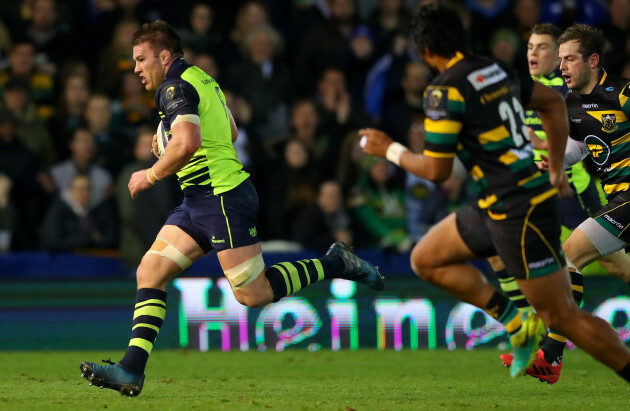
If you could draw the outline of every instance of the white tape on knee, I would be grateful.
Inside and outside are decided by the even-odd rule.
[[[146,253],[156,254],[169,259],[176,263],[180,267],[181,271],[188,267],[192,264],[192,261],[185,255],[167,241],[161,238],[156,238],[150,249]]]
[[[226,277],[235,291],[243,288],[255,281],[265,268],[265,265],[262,254],[258,254],[235,267],[223,271]]]

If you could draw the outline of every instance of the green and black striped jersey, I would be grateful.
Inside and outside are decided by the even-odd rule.
[[[216,81],[199,68],[189,64],[181,57],[172,64],[163,82],[156,92],[155,99],[167,138],[170,139],[172,124],[176,121],[190,121],[200,126],[202,139],[201,146],[186,165],[177,174],[181,189],[192,186],[210,186],[215,195],[228,191],[238,186],[249,176],[238,159],[232,143],[230,122],[224,95]]]
[[[587,189],[591,181],[591,177],[584,167],[583,162],[578,162],[569,169],[567,171],[569,181],[575,188],[578,195]],[[535,81],[552,88],[556,90],[565,97],[568,95],[569,90],[563,78],[560,70],[557,69],[545,76],[532,77]],[[542,127],[542,122],[536,110],[526,110],[525,115],[525,124],[533,130],[537,137],[543,140],[547,138],[546,134]],[[539,155],[542,154],[548,156],[547,150],[540,150],[534,149],[535,157],[535,162],[540,159]]]
[[[495,60],[458,53],[449,63],[446,69],[432,81],[425,91],[426,133],[424,155],[445,158],[458,156],[475,181],[479,196],[479,207],[490,210],[492,218],[505,218],[507,212],[540,202],[557,192],[550,184],[547,173],[539,171],[534,162],[533,151],[524,122],[524,106],[529,101],[533,88],[533,81],[529,76],[518,79],[514,73]],[[522,90],[524,104],[520,103]]]
[[[597,170],[606,196],[609,200],[620,192],[630,191],[630,81],[609,76],[602,70],[599,81],[590,94],[585,95],[571,91],[566,99],[570,123],[570,138],[583,143],[587,146],[592,159],[597,166]]]

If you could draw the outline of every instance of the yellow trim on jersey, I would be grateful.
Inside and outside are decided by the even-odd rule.
[[[602,69],[603,73],[601,81],[598,83],[601,85],[603,84],[607,76],[607,72],[606,71]]]
[[[486,144],[490,142],[497,142],[502,140],[510,135],[509,131],[507,129],[504,125],[500,126],[486,132],[479,134],[478,139],[481,144]]]
[[[488,215],[494,220],[498,221],[499,220],[503,220],[507,218],[507,214],[505,213],[494,213],[490,210],[487,210]]]
[[[518,185],[521,186],[522,186],[528,182],[542,175],[543,174],[539,171],[537,171],[537,172],[525,178],[518,181]]]
[[[458,62],[464,59],[464,54],[458,51],[454,54],[456,55],[448,61],[446,65],[446,67],[447,69],[451,67]]]
[[[624,95],[623,93],[625,89],[627,89],[630,85],[630,83],[627,83],[622,90],[619,95],[619,100],[621,108],[622,107],[624,106],[629,97]]]
[[[604,185],[603,189],[606,194],[610,194],[614,192],[621,191],[628,191],[630,188],[630,183],[626,182],[625,183],[613,184],[608,185]]]
[[[453,158],[455,157],[455,153],[447,153],[435,152],[428,150],[424,149],[423,154],[430,157],[439,158]]]
[[[611,169],[621,168],[625,167],[630,166],[630,158],[627,158],[623,160],[615,163],[612,163],[610,166]]]
[[[469,173],[472,176],[475,181],[477,181],[484,177],[484,174],[480,167],[478,165],[474,165],[471,169]]]
[[[427,118],[425,120],[425,131],[428,132],[447,134],[458,134],[461,130],[463,126],[461,122],[457,121],[449,120],[439,120],[435,121]]]
[[[539,204],[543,202],[557,193],[557,188],[553,188],[536,196],[530,199],[530,204],[535,205]]]
[[[496,203],[498,199],[497,198],[495,194],[493,194],[483,199],[478,199],[478,204],[480,208],[486,209],[492,205],[492,204]]]
[[[628,119],[624,112],[619,110],[602,110],[598,111],[586,111],[586,112],[601,123],[603,121],[602,120],[601,116],[605,114],[614,114],[616,117],[616,122],[624,122],[628,120]]]
[[[628,141],[630,141],[630,133],[627,133],[627,134],[611,142],[611,146],[613,146],[624,143]]]
[[[200,117],[198,115],[192,114],[186,114],[184,115],[177,115],[175,119],[171,124],[171,129],[177,124],[181,122],[189,122],[199,126],[201,125]]]
[[[506,165],[512,164],[514,162],[518,160],[518,158],[516,154],[515,154],[511,151],[507,151],[499,157],[499,161]]]
[[[464,98],[457,88],[453,87],[449,87],[448,90],[448,100],[452,101],[465,102]]]

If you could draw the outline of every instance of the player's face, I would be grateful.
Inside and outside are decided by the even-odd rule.
[[[141,43],[133,47],[133,59],[136,62],[134,72],[139,75],[146,90],[155,90],[163,81],[165,74],[165,68],[160,57],[155,55],[149,43]]]
[[[558,57],[558,50],[556,44],[548,34],[532,34],[529,39],[527,47],[527,56],[530,75],[535,76],[543,76],[549,74],[557,67],[559,62]]]
[[[590,68],[590,58],[585,60],[579,50],[579,43],[574,40],[561,44],[559,47],[560,69],[568,88],[582,93],[590,91],[586,90],[591,82],[591,77],[597,73]]]

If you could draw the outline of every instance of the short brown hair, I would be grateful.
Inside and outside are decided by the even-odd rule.
[[[181,40],[173,28],[167,23],[161,20],[157,20],[151,23],[146,23],[142,25],[142,27],[133,34],[131,42],[133,46],[143,43],[149,43],[156,57],[162,50],[167,50],[175,57],[183,56],[183,52]]]
[[[579,44],[579,51],[582,56],[583,60],[585,60],[593,54],[599,54],[599,66],[602,66],[604,58],[605,42],[602,32],[586,24],[574,24],[564,31],[558,39],[559,45],[571,41],[577,41]]]
[[[531,34],[544,35],[549,35],[554,41],[557,44],[559,38],[562,33],[561,29],[555,25],[550,23],[540,23],[534,25],[531,30]]]

